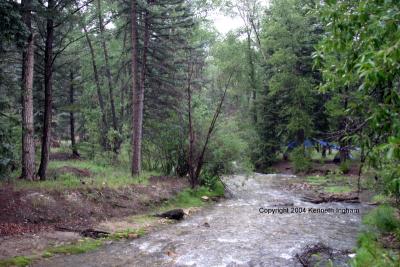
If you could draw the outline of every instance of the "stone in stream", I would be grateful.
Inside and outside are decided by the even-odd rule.
[[[172,209],[174,210],[167,211],[163,213],[154,215],[155,216],[165,218],[176,220],[182,220],[184,216],[184,212],[183,209]]]

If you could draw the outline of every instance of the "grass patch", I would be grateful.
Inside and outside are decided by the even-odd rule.
[[[44,253],[45,256],[45,254],[49,255],[58,254],[80,254],[92,251],[98,248],[103,244],[102,240],[96,240],[88,239],[79,242],[75,244],[65,245],[55,247],[47,249]]]
[[[131,216],[128,220],[129,222],[142,225],[146,224],[151,223],[158,220],[157,218],[151,215],[146,214],[144,215],[137,215]]]
[[[352,188],[349,186],[345,185],[343,186],[329,186],[324,189],[325,192],[332,193],[347,193],[352,191]]]
[[[325,185],[328,181],[327,177],[325,176],[309,176],[305,178],[307,179],[306,180],[309,184],[313,185],[322,186],[320,185]]]
[[[143,228],[139,228],[137,229],[127,229],[123,231],[119,231],[111,235],[109,238],[114,240],[127,239],[132,239],[144,236],[147,233],[145,229]]]
[[[224,188],[221,182],[217,182],[213,190],[203,186],[199,187],[195,189],[186,189],[181,192],[176,196],[165,203],[161,208],[161,210],[165,210],[173,208],[179,208],[198,207],[202,206],[206,204],[206,202],[202,200],[202,196],[213,197],[220,197],[224,195]]]
[[[390,201],[390,197],[387,196],[382,194],[379,194],[372,197],[372,202],[383,203],[389,202]]]
[[[0,260],[0,267],[16,266],[20,267],[25,266],[29,266],[32,262],[33,259],[30,257],[22,256],[18,256],[12,258]]]
[[[325,192],[332,193],[347,193],[352,191],[355,190],[356,184],[351,178],[346,176],[334,174],[329,174],[331,175],[321,176],[318,175],[314,176],[310,176],[306,177],[306,182],[314,186],[317,186],[322,187]]]
[[[45,181],[32,182],[16,179],[14,179],[14,183],[17,188],[52,189],[60,190],[65,189],[72,189],[84,187],[91,187],[98,188],[105,187],[116,188],[134,184],[147,184],[149,176],[156,176],[160,174],[156,172],[143,172],[139,177],[131,177],[130,169],[123,166],[118,166],[107,164],[101,164],[93,161],[73,160],[66,161],[51,161],[49,164],[49,173],[53,170],[66,166],[81,169],[87,169],[92,173],[91,177],[82,178],[69,173],[57,175],[57,177],[50,177]],[[83,180],[85,184],[81,184]]]

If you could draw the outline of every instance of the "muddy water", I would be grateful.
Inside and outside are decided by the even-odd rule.
[[[317,205],[301,201],[301,197],[283,189],[283,185],[294,177],[282,175],[266,175],[256,174],[250,177],[238,176],[227,178],[227,183],[233,194],[233,198],[221,202],[200,212],[180,223],[166,227],[160,231],[152,233],[143,238],[132,241],[112,244],[91,253],[54,258],[40,263],[36,266],[181,266],[300,266],[295,256],[307,245],[321,242],[327,246],[339,250],[349,250],[355,246],[356,236],[360,226],[361,214],[345,214],[337,213],[335,208],[344,209],[359,209],[362,214],[368,208],[361,204],[329,203]],[[276,214],[267,214],[258,212],[262,206],[266,209],[271,208],[287,207],[290,213]],[[308,208],[333,208],[335,212],[327,213],[310,213]],[[291,207],[297,207],[299,211],[306,209],[307,213],[291,213]],[[345,265],[343,261],[336,264]]]

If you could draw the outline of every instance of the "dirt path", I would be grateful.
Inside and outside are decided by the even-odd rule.
[[[355,246],[355,242],[361,219],[361,215],[369,209],[366,205],[354,203],[334,203],[314,204],[302,201],[301,196],[284,190],[283,186],[293,177],[282,175],[261,175],[257,174],[251,177],[237,176],[227,178],[227,183],[234,196],[233,198],[219,203],[196,214],[192,217],[178,224],[172,225],[136,240],[111,244],[90,253],[70,256],[61,256],[39,262],[35,266],[176,266],[301,266],[296,254],[301,253],[307,246],[318,245],[322,244],[327,250],[335,266],[345,266],[352,255],[350,250]],[[348,213],[351,211],[360,213]]]

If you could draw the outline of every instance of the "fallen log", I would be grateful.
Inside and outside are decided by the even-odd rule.
[[[167,211],[160,214],[155,214],[154,216],[158,217],[171,219],[176,220],[182,220],[184,216],[184,212],[183,209],[176,209],[168,211]]]
[[[315,204],[318,204],[330,202],[337,202],[356,203],[360,203],[359,197],[356,195],[350,194],[320,194],[319,196],[313,197],[303,197],[302,200],[308,202]]]
[[[68,228],[60,226],[56,226],[55,229],[59,231],[68,232],[74,232],[78,233],[82,236],[84,237],[88,237],[96,239],[101,238],[107,237],[111,234],[108,232],[98,230],[90,229],[81,230]]]

